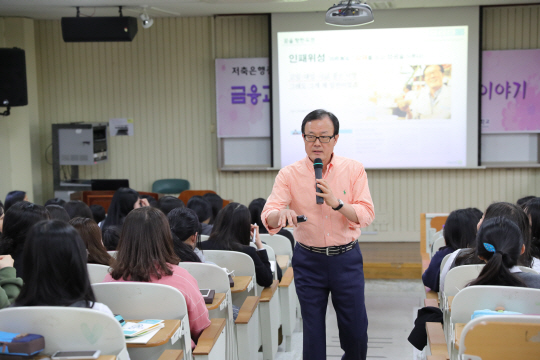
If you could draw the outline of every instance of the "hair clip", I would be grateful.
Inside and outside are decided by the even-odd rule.
[[[495,253],[496,251],[495,247],[492,245],[488,243],[483,243],[484,248],[489,252]]]

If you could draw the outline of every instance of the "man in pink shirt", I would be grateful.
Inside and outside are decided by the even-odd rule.
[[[333,151],[339,137],[339,123],[335,115],[324,110],[315,110],[308,114],[302,122],[302,131],[307,157],[284,168],[278,173],[272,192],[260,217],[270,234],[275,234],[287,223],[295,225],[294,236],[297,243],[292,261],[296,289],[300,303],[304,325],[303,356],[305,360],[326,359],[325,317],[330,293],[337,316],[341,347],[344,351],[343,360],[366,359],[368,322],[364,299],[364,280],[362,255],[357,240],[361,233],[360,228],[368,226],[374,220],[374,209],[368,186],[367,177],[362,164],[354,160],[336,156]],[[314,159],[321,159],[323,166],[323,179],[315,180]],[[317,205],[315,184],[323,192],[316,194],[324,199],[324,204]],[[305,215],[308,221],[298,224],[297,215]]]

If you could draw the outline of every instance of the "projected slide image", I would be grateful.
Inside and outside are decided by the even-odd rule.
[[[279,92],[279,115],[282,167],[303,157],[297,135],[302,118],[313,109],[322,108],[335,113],[340,122],[340,136],[336,149],[372,168],[413,167],[443,167],[466,166],[467,51],[467,26],[452,26],[446,27],[294,32],[278,32]],[[300,149],[299,155],[290,149]]]

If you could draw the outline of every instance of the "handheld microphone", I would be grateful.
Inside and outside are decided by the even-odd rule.
[[[322,179],[322,174],[323,164],[321,159],[317,157],[314,161],[314,165],[315,175],[316,179]],[[319,196],[316,196],[316,203],[319,204],[323,204],[324,202],[324,198]],[[317,182],[316,185],[316,192],[318,193],[322,193],[321,189],[317,187]]]

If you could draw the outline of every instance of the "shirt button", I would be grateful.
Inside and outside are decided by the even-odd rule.
[[[326,235],[329,236],[329,233]]]
[[[325,217],[328,218],[328,216]]]

